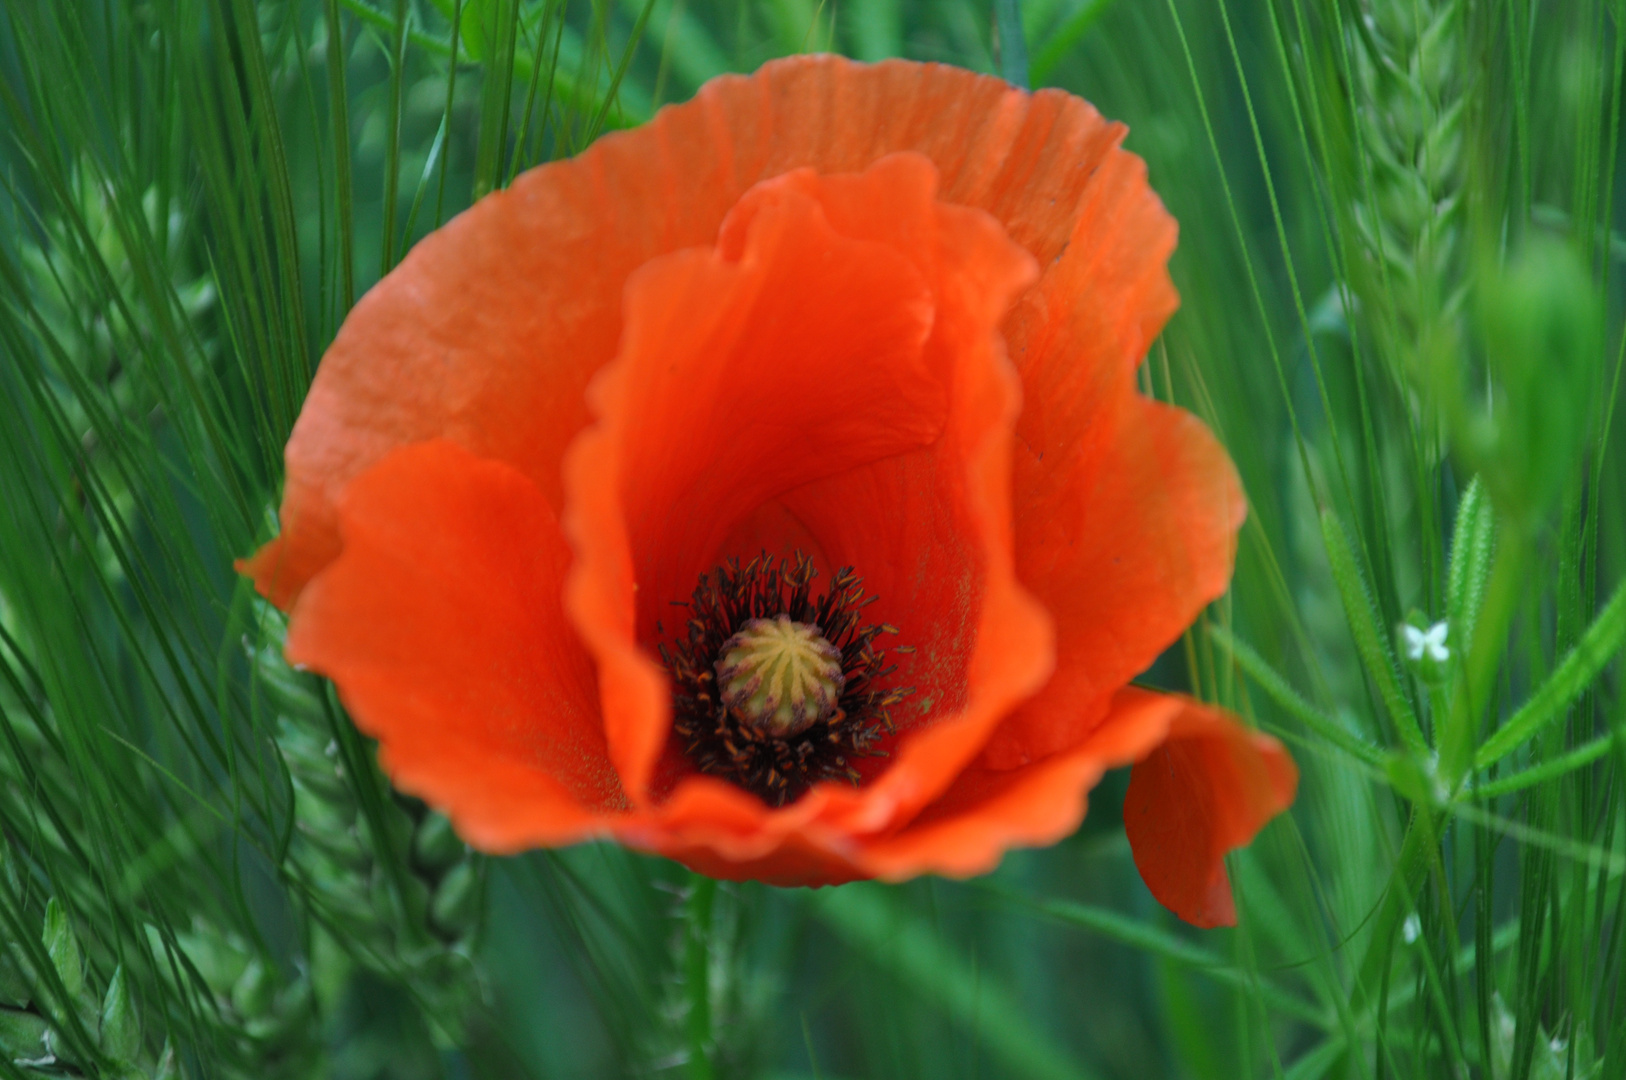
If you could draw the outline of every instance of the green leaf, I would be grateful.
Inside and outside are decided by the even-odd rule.
[[[651,44],[660,51],[662,61],[668,63],[688,91],[693,91],[706,81],[731,69],[728,59],[702,20],[696,18],[689,4],[659,0],[654,5],[649,19],[651,27]],[[889,5],[881,0],[867,0],[863,5],[842,5],[840,11],[846,22],[852,23],[881,16]],[[647,6],[644,0],[621,0],[621,11],[636,20]],[[885,53],[879,56],[866,56],[860,47],[860,59],[880,59],[896,53]]]
[[[482,61],[489,53],[492,43],[501,31],[497,0],[464,0],[459,32],[461,50],[470,60]]]
[[[1428,749],[1412,704],[1400,685],[1398,662],[1389,644],[1390,636],[1385,629],[1346,532],[1333,512],[1327,508],[1321,515],[1323,537],[1332,572],[1359,655],[1367,672],[1374,682],[1403,740],[1412,751],[1424,752]]]
[[[1475,758],[1476,768],[1483,769],[1498,761],[1563,714],[1563,710],[1588,687],[1601,670],[1619,654],[1626,641],[1626,582],[1622,582],[1603,610],[1548,679],[1510,719],[1482,744]]]
[[[1477,797],[1486,799],[1514,793],[1548,780],[1561,776],[1595,762],[1607,754],[1615,742],[1615,735],[1609,732],[1571,751],[1521,771],[1475,786],[1474,793]]]

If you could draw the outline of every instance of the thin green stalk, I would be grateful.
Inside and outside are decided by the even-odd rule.
[[[1317,735],[1347,753],[1371,765],[1381,765],[1385,757],[1382,750],[1350,733],[1335,720],[1321,712],[1302,697],[1250,647],[1222,627],[1211,625],[1208,630],[1216,642],[1229,652],[1246,674],[1256,682],[1278,705]]]
[[[1020,0],[994,0],[994,14],[1000,49],[1000,73],[1006,81],[1022,89],[1027,89],[1031,83],[1026,38],[1022,20]]]
[[[396,0],[390,51],[389,107],[386,120],[387,142],[384,165],[383,220],[380,276],[388,275],[396,260],[396,230],[401,160],[401,130],[406,61],[406,35],[408,28],[408,9],[406,0]]]
[[[355,301],[354,262],[354,184],[351,168],[352,157],[349,136],[348,94],[346,83],[346,44],[338,0],[326,0],[324,8],[327,31],[326,60],[328,75],[337,211],[339,277],[341,284],[341,314],[350,310]]]

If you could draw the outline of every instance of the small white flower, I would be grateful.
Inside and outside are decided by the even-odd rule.
[[[1426,656],[1431,661],[1442,663],[1450,659],[1450,650],[1446,643],[1448,632],[1448,625],[1446,621],[1441,621],[1434,624],[1425,631],[1410,625],[1403,626],[1409,660],[1420,661]]]
[[[1406,944],[1412,944],[1417,940],[1421,932],[1420,917],[1415,913],[1411,913],[1405,920],[1402,927],[1402,934]]]

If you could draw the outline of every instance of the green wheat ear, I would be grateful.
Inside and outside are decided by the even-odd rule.
[[[462,1043],[471,1013],[483,998],[482,980],[473,955],[483,896],[484,861],[457,837],[446,818],[415,800],[391,793],[371,762],[370,752],[318,679],[292,669],[282,657],[284,633],[281,617],[265,609],[259,622],[269,632],[252,657],[261,691],[274,716],[276,742],[289,774],[293,795],[294,830],[284,867],[301,887],[316,920],[343,954],[364,970],[400,984],[416,997],[438,1040],[448,1044]]]
[[[1353,281],[1376,329],[1383,354],[1399,369],[1394,373],[1417,388],[1436,357],[1452,348],[1453,328],[1465,294],[1461,269],[1464,163],[1463,117],[1467,93],[1462,54],[1462,6],[1459,0],[1366,0],[1351,12],[1360,21],[1351,23],[1355,134],[1359,161],[1354,221],[1364,260]]]
[[[210,1002],[199,1014],[213,1018],[239,1064],[229,1077],[261,1077],[284,1080],[311,1075],[321,1052],[320,1027],[310,976],[299,963],[284,965],[281,973],[273,971],[251,945],[238,934],[221,929],[201,918],[194,918],[192,929],[174,934],[180,955],[208,990]],[[163,944],[156,929],[148,928],[154,955],[163,956]]]

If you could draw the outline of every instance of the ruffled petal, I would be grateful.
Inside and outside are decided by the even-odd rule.
[[[1156,898],[1188,922],[1204,927],[1233,924],[1236,916],[1222,856],[1248,843],[1265,823],[1292,803],[1298,776],[1293,762],[1276,740],[1247,729],[1224,712],[1181,696],[1155,693],[1129,687],[1112,696],[1105,718],[1078,744],[1031,765],[997,770],[978,763],[966,769],[943,795],[903,829],[888,837],[871,839],[851,856],[860,875],[901,881],[927,872],[963,878],[991,871],[1009,848],[1051,844],[1073,833],[1085,814],[1086,795],[1108,769],[1135,763],[1123,814],[1137,867]]]
[[[290,624],[288,658],[333,679],[358,726],[381,741],[381,763],[397,786],[447,810],[465,839],[488,851],[511,851],[534,845],[567,843],[603,830],[599,818],[627,804],[610,763],[597,717],[597,691],[591,662],[562,615],[559,588],[570,556],[550,506],[530,481],[506,464],[483,460],[443,440],[395,450],[349,485],[337,507],[344,551],[307,586]]]
[[[985,761],[994,767],[1013,768],[1075,745],[1104,716],[1112,693],[1145,668],[1188,627],[1205,606],[1225,592],[1233,569],[1236,535],[1246,515],[1246,503],[1233,464],[1207,428],[1189,413],[1125,392],[1114,415],[1103,419],[1104,444],[1095,455],[1056,466],[1059,482],[1044,501],[1031,500],[1017,521],[1017,564],[1022,581],[1044,601],[1057,625],[1057,669],[1048,684],[1009,718],[988,746]]]
[[[560,463],[564,449],[588,419],[582,393],[595,372],[613,357],[621,329],[623,285],[637,267],[659,255],[716,241],[720,225],[743,193],[761,180],[807,166],[824,173],[858,172],[894,151],[919,151],[939,167],[945,201],[986,209],[1053,274],[1064,266],[1082,214],[1101,201],[1092,202],[1093,178],[1106,164],[1120,169],[1137,160],[1116,148],[1123,130],[1074,97],[1052,90],[1028,95],[994,78],[946,66],[892,61],[870,66],[826,55],[772,61],[753,75],[713,79],[691,102],[663,109],[649,125],[604,137],[577,158],[532,169],[425,239],[353,309],[325,356],[288,446],[280,536],[241,565],[262,592],[284,609],[340,549],[335,502],[348,482],[395,447],[445,437],[484,457],[506,461],[531,479],[557,511],[562,505]],[[1072,307],[1059,296],[1045,310]]]
[[[1236,911],[1223,860],[1226,853],[1249,843],[1266,822],[1292,804],[1297,785],[1297,768],[1277,740],[1246,728],[1224,712],[1186,699],[1174,699],[1183,705],[1170,719],[1166,740],[1134,766],[1124,806],[1125,825],[1137,867],[1154,897],[1183,919],[1202,928],[1236,924]],[[1147,697],[1145,691],[1125,690],[1119,699]]]
[[[1173,718],[1186,706],[1182,698],[1127,690],[1114,699],[1108,717],[1077,744],[1035,763],[1015,768],[993,768],[976,761],[957,776],[950,787],[902,831],[866,844],[856,859],[871,876],[901,881],[927,872],[963,878],[992,871],[1007,849],[1053,844],[1074,832],[1085,815],[1087,793],[1107,770],[1137,761],[1165,739]]]
[[[681,608],[701,574],[717,565],[725,538],[764,502],[795,487],[933,442],[944,424],[946,391],[928,369],[923,351],[935,311],[927,284],[909,261],[888,246],[836,234],[818,206],[788,182],[774,181],[748,198],[749,235],[727,247],[678,252],[645,265],[628,284],[626,328],[620,357],[592,387],[591,400],[602,421],[574,446],[566,466],[570,497],[566,520],[578,557],[568,592],[571,615],[603,670],[605,724],[618,768],[635,798],[642,798],[670,725],[667,690],[649,650],[665,638],[665,624],[682,629]]]

